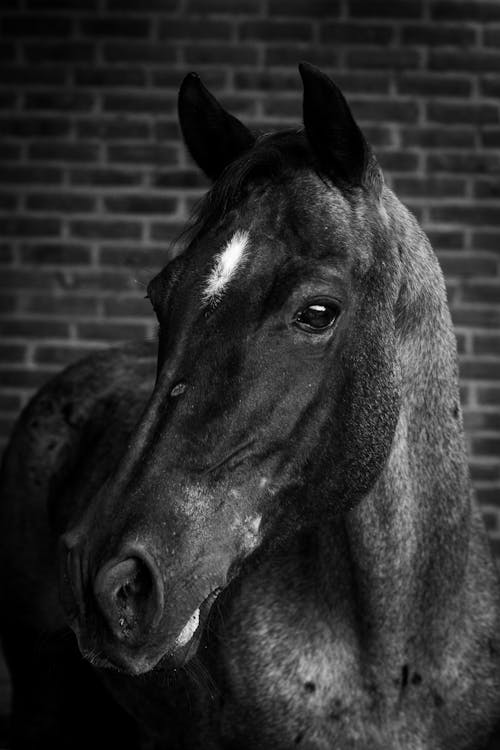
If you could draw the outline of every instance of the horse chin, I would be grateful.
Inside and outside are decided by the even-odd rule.
[[[222,589],[216,587],[205,599],[189,618],[172,645],[166,647],[161,645],[149,653],[141,652],[140,648],[135,651],[130,649],[126,651],[118,646],[108,645],[104,648],[98,648],[90,645],[77,629],[75,632],[80,650],[85,659],[98,669],[105,669],[133,676],[145,674],[152,671],[156,668],[167,671],[179,668],[187,664],[197,653],[205,625],[212,606]]]

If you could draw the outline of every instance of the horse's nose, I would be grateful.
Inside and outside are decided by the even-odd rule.
[[[113,635],[119,640],[138,645],[144,638],[159,622],[162,616],[164,603],[162,579],[159,571],[151,557],[141,548],[130,548],[126,554],[107,563],[97,573],[94,583],[94,595],[100,611]]]

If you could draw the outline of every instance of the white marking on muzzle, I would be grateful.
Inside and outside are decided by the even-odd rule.
[[[202,300],[204,304],[211,303],[217,303],[239,266],[241,266],[245,258],[245,252],[247,248],[249,240],[249,234],[245,231],[238,230],[227,243],[222,251],[216,256],[214,265],[208,278],[206,286],[202,296]]]
[[[191,639],[195,632],[198,627],[199,623],[200,610],[199,608],[195,610],[176,639],[175,643],[176,647],[181,647],[187,644]]]

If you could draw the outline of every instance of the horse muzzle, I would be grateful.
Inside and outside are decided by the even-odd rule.
[[[86,557],[84,539],[70,533],[63,536],[60,542],[60,598],[67,620],[77,637],[80,650],[98,666],[110,666],[130,672],[139,673],[152,668],[162,655],[156,646],[158,640],[158,629],[164,613],[164,588],[160,571],[153,558],[143,546],[137,545],[124,548],[119,555],[103,564],[92,577]]]
[[[150,552],[140,544],[128,545],[117,555],[100,566],[93,576],[90,570],[87,548],[84,538],[70,532],[62,537],[60,544],[60,599],[68,624],[75,633],[81,653],[96,667],[110,668],[135,675],[150,671],[164,658],[174,666],[179,666],[195,653],[209,610],[222,588],[214,587],[178,625],[174,625],[176,605],[174,601],[168,601],[160,569]]]

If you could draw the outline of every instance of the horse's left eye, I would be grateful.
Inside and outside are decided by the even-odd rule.
[[[294,324],[303,330],[310,332],[321,332],[333,326],[338,316],[338,308],[330,303],[319,303],[311,304],[297,312],[294,318]]]

